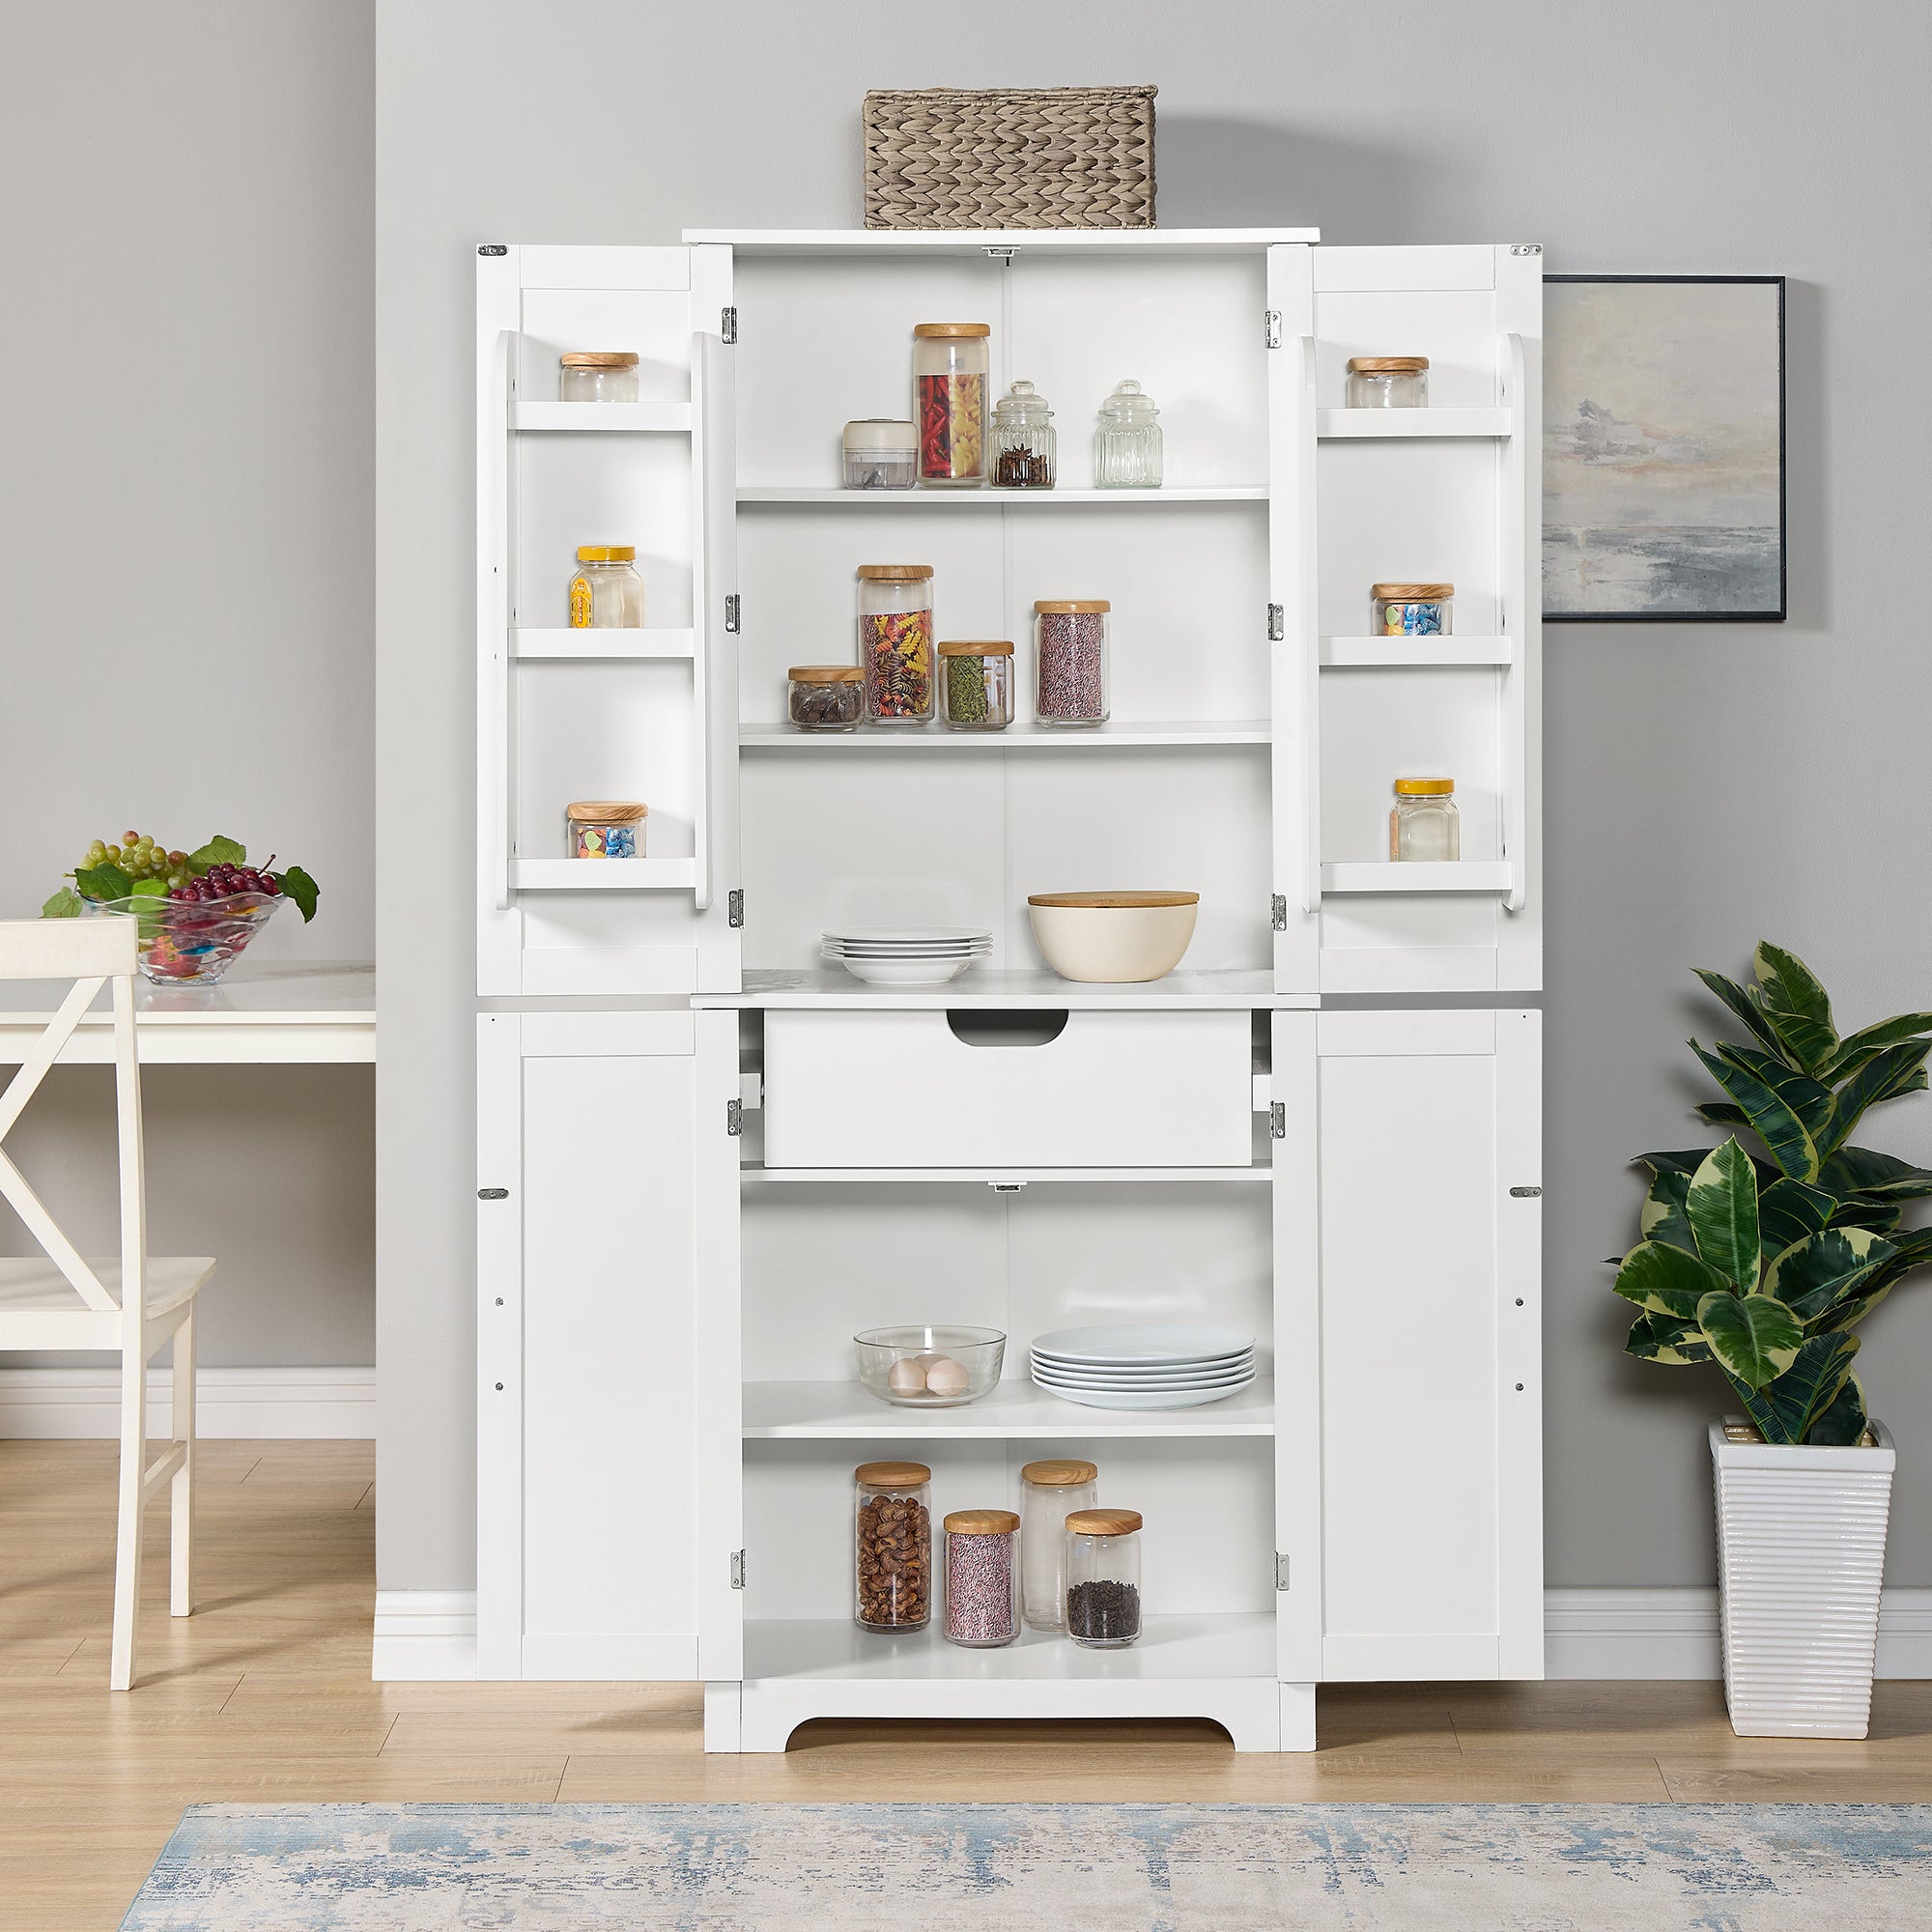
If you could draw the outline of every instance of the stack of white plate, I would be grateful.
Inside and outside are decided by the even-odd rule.
[[[1163,1409],[1202,1406],[1221,1400],[1251,1384],[1257,1375],[1254,1337],[1241,1331],[1203,1325],[1166,1323],[1100,1325],[1064,1330],[1037,1337],[1031,1349],[1032,1378],[1037,1386],[1085,1406],[1115,1409]]]
[[[946,983],[970,965],[991,953],[991,931],[974,928],[857,928],[823,933],[821,957],[840,963],[857,978],[868,983],[892,986],[926,986]]]

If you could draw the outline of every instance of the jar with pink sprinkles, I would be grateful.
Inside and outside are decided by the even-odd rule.
[[[1038,723],[1050,726],[1090,726],[1105,723],[1109,715],[1107,664],[1110,602],[1106,600],[1044,600],[1036,602],[1034,622],[1037,672],[1036,708]]]
[[[961,1647],[1002,1647],[1015,1642],[1020,1631],[1019,1565],[1017,1556],[1019,1515],[1007,1510],[963,1510],[945,1515],[945,1636]]]

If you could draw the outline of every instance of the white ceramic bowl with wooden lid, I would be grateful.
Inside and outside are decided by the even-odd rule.
[[[1198,913],[1199,894],[1172,892],[1090,892],[1030,895],[1029,914],[1036,941],[1050,967],[1062,977],[1075,981],[1127,983],[1151,981],[1177,968],[1191,942]]]

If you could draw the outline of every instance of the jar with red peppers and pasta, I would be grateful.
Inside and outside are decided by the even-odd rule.
[[[934,717],[936,681],[934,672],[932,566],[923,564],[867,564],[858,567],[858,643],[868,717],[873,725],[924,725]]]
[[[980,487],[986,482],[987,405],[990,327],[982,323],[924,323],[915,326],[914,372],[915,418],[919,436],[919,475],[922,486]]]

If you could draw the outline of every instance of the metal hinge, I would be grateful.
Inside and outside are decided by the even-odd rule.
[[[721,338],[725,345],[735,345],[738,339],[738,313],[735,306],[725,306],[721,311]]]
[[[1276,1562],[1276,1590],[1285,1591],[1290,1588],[1290,1556],[1278,1552]]]
[[[745,1588],[745,1551],[741,1549],[731,1553],[729,1567],[731,1588],[741,1590]]]
[[[1279,641],[1285,638],[1285,606],[1271,602],[1267,607],[1267,635],[1270,641]]]
[[[742,889],[732,889],[727,894],[727,925],[732,928],[741,928],[744,924],[744,893]]]
[[[477,1199],[485,1201],[496,1201],[508,1199],[508,1189],[500,1187],[485,1187],[477,1190]]]
[[[1281,311],[1270,309],[1264,312],[1264,331],[1265,345],[1269,350],[1281,348],[1283,339]]]
[[[1271,920],[1272,929],[1278,932],[1287,930],[1288,923],[1288,904],[1286,896],[1281,895],[1273,895],[1271,898]]]
[[[1001,1181],[995,1180],[986,1183],[992,1191],[998,1194],[1015,1195],[1022,1191],[1029,1183],[1025,1181]]]
[[[1286,1113],[1285,1102],[1275,1101],[1270,1103],[1268,1112],[1270,1136],[1277,1140],[1286,1139]]]
[[[502,257],[507,255],[507,248],[505,244],[481,244],[478,248],[479,255],[485,257]]]
[[[725,595],[724,629],[728,634],[736,634],[740,632],[741,616],[741,602],[738,592]]]
[[[741,1098],[733,1098],[727,1102],[726,1113],[726,1136],[736,1137],[741,1136],[743,1131],[743,1106]]]
[[[1544,1189],[1539,1185],[1529,1186],[1512,1186],[1509,1190],[1510,1197],[1519,1199],[1541,1198]]]
[[[1515,256],[1539,256],[1543,251],[1542,244],[1512,244],[1511,253]]]

